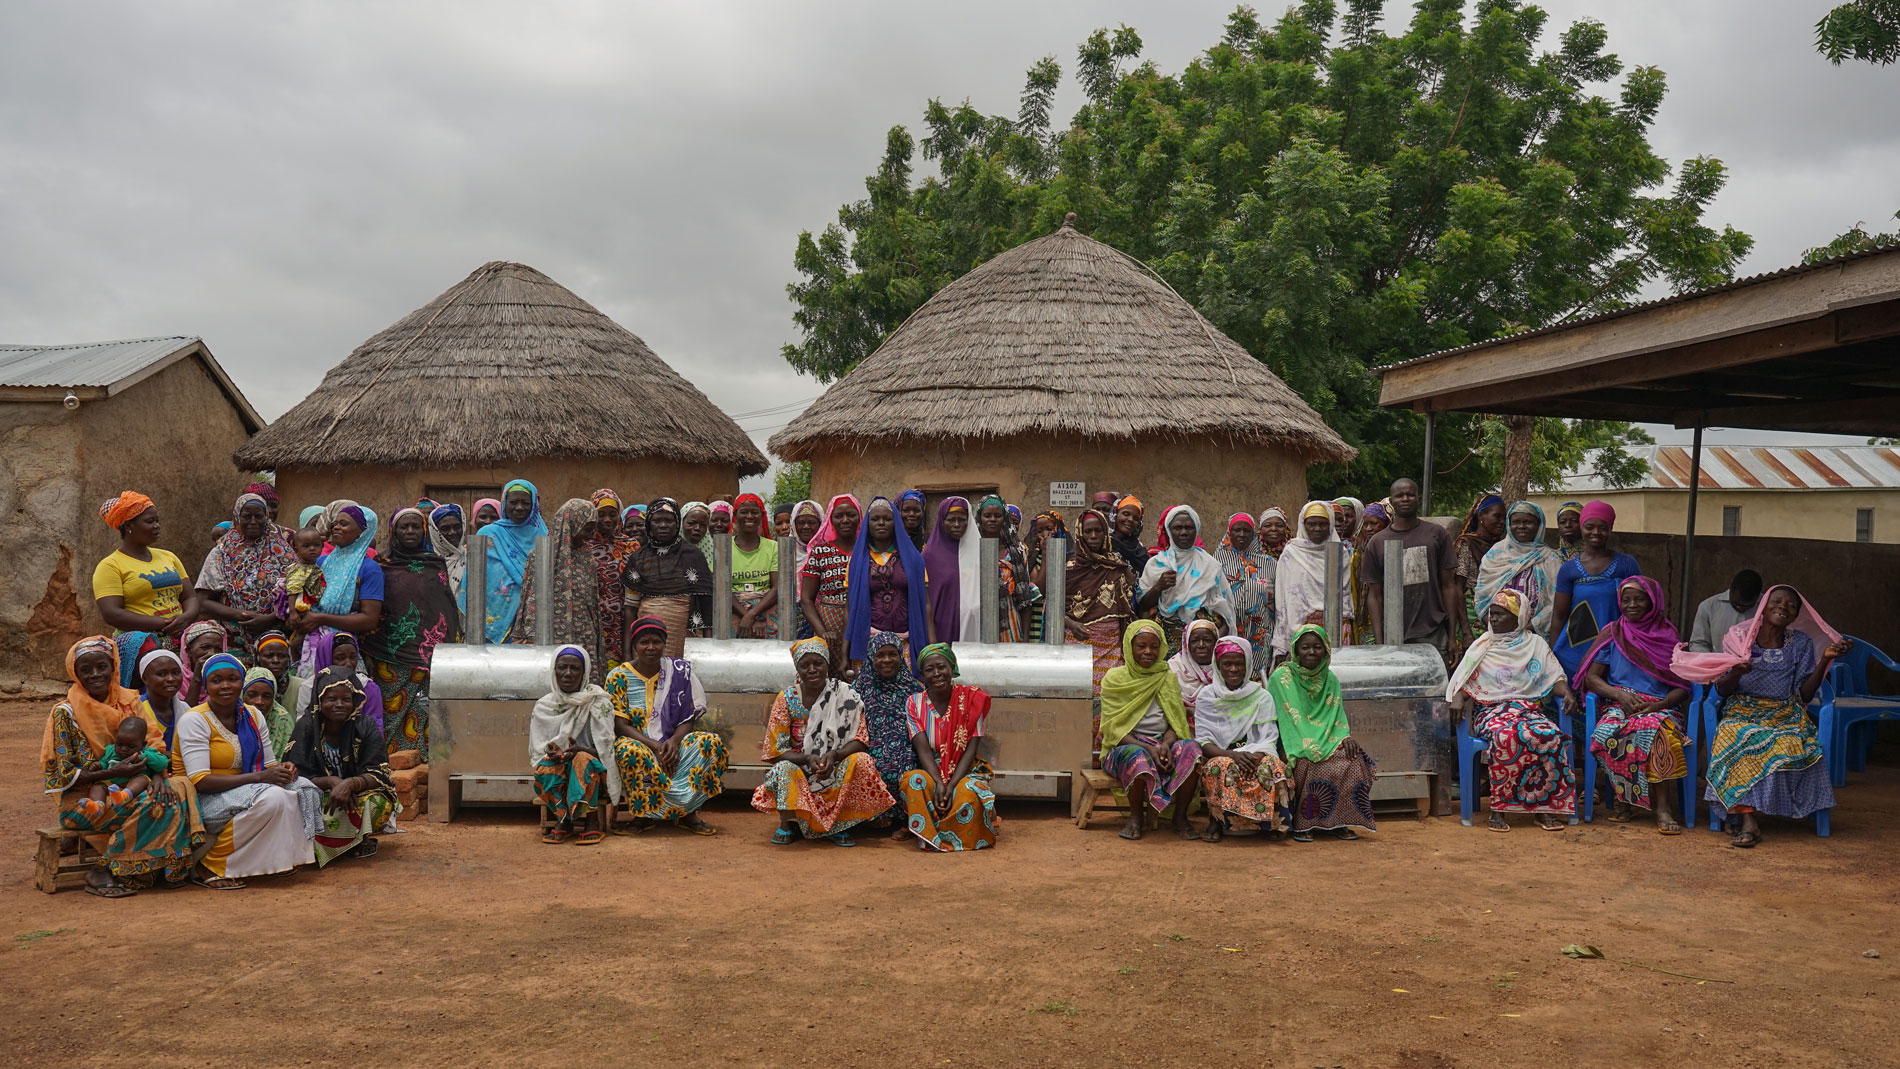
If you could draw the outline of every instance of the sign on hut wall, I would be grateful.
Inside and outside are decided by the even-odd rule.
[[[1056,481],[1050,483],[1049,502],[1051,508],[1084,508],[1088,503],[1085,483],[1081,481]]]

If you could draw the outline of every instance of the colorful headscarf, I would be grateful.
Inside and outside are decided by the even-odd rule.
[[[660,617],[652,615],[645,615],[635,619],[630,626],[630,639],[637,640],[643,633],[657,631],[663,639],[667,636],[667,628],[665,622]],[[630,648],[627,652],[629,659],[633,655]]]
[[[1209,682],[1198,690],[1193,705],[1194,741],[1222,748],[1262,754],[1276,754],[1279,732],[1275,705],[1264,686],[1251,672],[1252,648],[1248,640],[1235,636],[1226,636],[1217,640],[1213,656],[1215,669]],[[1239,654],[1250,667],[1238,688],[1229,688],[1218,668],[1219,659],[1229,654]]]
[[[65,664],[71,684],[65,699],[74,727],[84,736],[93,756],[97,757],[113,740],[119,723],[128,716],[135,715],[140,695],[120,683],[122,672],[118,646],[113,640],[104,636],[89,636],[73,644],[66,653]],[[104,700],[94,699],[78,680],[76,664],[79,657],[93,653],[103,654],[112,661],[112,672]],[[48,775],[46,786],[49,794],[70,784],[54,784],[55,774],[60,765],[62,739],[57,738],[53,718],[49,716],[43,738],[41,754],[43,769]]]
[[[1509,588],[1499,591],[1490,604],[1514,613],[1517,621],[1514,631],[1501,634],[1491,629],[1486,619],[1484,633],[1474,640],[1448,681],[1446,701],[1454,700],[1461,690],[1468,691],[1475,700],[1486,703],[1522,700],[1542,700],[1565,675],[1547,641],[1528,629],[1526,598],[1518,591]]]
[[[1185,627],[1182,634],[1181,648],[1168,659],[1168,664],[1180,683],[1184,705],[1191,707],[1200,688],[1212,681],[1216,671],[1212,656],[1206,666],[1194,661],[1189,648],[1191,639],[1197,630],[1209,630],[1215,633],[1217,647],[1220,634],[1219,626],[1205,619],[1196,619]]]
[[[732,503],[732,510],[736,517],[737,508],[749,503],[759,508],[762,514],[766,512],[765,502],[760,495],[753,493],[741,493]]]
[[[135,519],[154,504],[152,499],[141,493],[128,490],[103,502],[99,508],[99,513],[106,524],[116,531]]]
[[[902,528],[894,505],[884,496],[873,497],[861,516],[848,570],[847,585],[848,614],[844,637],[850,661],[863,661],[869,656],[872,612],[869,572],[872,566],[869,531],[868,512],[881,502],[892,511],[896,527],[893,533],[893,546],[904,572],[908,590],[907,607],[908,632],[914,645],[918,637],[927,636],[928,606],[925,580],[927,571],[923,556]]]
[[[1553,610],[1557,573],[1562,562],[1558,552],[1544,543],[1545,520],[1541,509],[1529,501],[1519,501],[1511,506],[1508,512],[1505,537],[1488,550],[1482,560],[1474,597],[1474,605],[1480,621],[1496,595],[1508,586],[1527,595],[1532,616],[1527,626],[1540,635],[1549,633]],[[1511,531],[1508,518],[1518,514],[1534,515],[1538,528],[1530,540],[1519,542]]]
[[[326,585],[318,606],[319,612],[341,616],[352,612],[357,598],[360,571],[377,533],[378,523],[375,511],[344,500],[331,503],[325,513],[333,522],[336,517],[347,515],[362,528],[359,535],[349,546],[333,548],[320,562]]]
[[[1361,515],[1361,528],[1365,520],[1375,517],[1389,522],[1390,518],[1388,504],[1384,501],[1379,501],[1366,504]]]
[[[312,527],[315,521],[325,513],[325,506],[311,505],[301,510],[299,516],[299,529],[308,529]]]
[[[624,525],[634,515],[640,515],[644,518],[647,506],[638,504],[625,506],[621,512],[621,518]]]
[[[952,540],[946,533],[946,519],[960,508],[967,516],[971,511],[968,499],[953,495],[940,501],[936,524],[922,554],[927,580],[927,601],[932,623],[939,638],[945,641],[973,641],[980,638],[980,540],[969,527],[961,540]]]
[[[1102,749],[1107,750],[1121,743],[1134,729],[1152,706],[1158,704],[1170,729],[1181,739],[1192,739],[1192,732],[1178,682],[1167,661],[1167,642],[1160,624],[1152,619],[1135,620],[1125,631],[1123,637],[1124,663],[1108,671],[1103,678],[1100,689],[1100,732]],[[1143,668],[1138,665],[1133,652],[1134,638],[1143,633],[1152,633],[1161,644],[1160,655],[1151,667]]]
[[[1650,603],[1650,609],[1642,618],[1633,622],[1620,612],[1600,630],[1581,661],[1572,683],[1581,691],[1584,678],[1599,652],[1606,645],[1611,644],[1635,667],[1667,687],[1691,690],[1693,685],[1679,676],[1672,667],[1672,656],[1681,639],[1676,628],[1667,616],[1664,593],[1660,584],[1648,576],[1637,575],[1624,579],[1618,586],[1619,611],[1622,592],[1632,587],[1642,590]]]
[[[525,492],[531,497],[528,518],[518,522],[509,518],[501,502],[497,502],[498,519],[481,527],[477,533],[487,538],[486,565],[486,617],[482,624],[489,641],[498,644],[505,642],[519,609],[526,570],[537,538],[549,532],[541,515],[538,490],[532,483],[517,478],[507,483],[503,490],[503,500],[511,492]],[[457,603],[466,611],[466,594]]]
[[[1124,621],[1133,618],[1136,595],[1136,577],[1113,545],[1114,520],[1104,509],[1092,508],[1084,511],[1078,520],[1077,537],[1065,572],[1066,614],[1087,625],[1105,619]],[[1092,515],[1104,526],[1110,537],[1099,550],[1092,549],[1079,537],[1083,522]]]
[[[495,498],[482,498],[475,501],[468,518],[469,523],[479,525],[479,516],[484,505],[490,506],[499,520],[504,514],[504,505],[502,500]]]
[[[271,483],[256,481],[247,485],[243,490],[243,494],[256,496],[265,502],[268,508],[275,507],[279,504],[280,498],[276,489]]]
[[[814,655],[829,660],[829,646],[823,638],[814,636],[794,642],[790,647],[790,653],[795,666],[805,656]]]
[[[1364,506],[1360,499],[1348,496],[1333,499],[1332,505],[1335,517],[1342,515],[1341,509],[1348,508],[1352,510],[1353,520],[1344,537],[1348,540],[1357,533],[1364,514]]]
[[[295,553],[282,530],[269,524],[263,534],[255,540],[247,540],[240,530],[229,530],[219,538],[207,555],[201,580],[206,589],[221,591],[226,603],[238,609],[269,614],[274,610],[277,589],[296,560]],[[268,515],[270,505],[262,496],[247,492],[236,499],[231,513],[236,520],[247,505],[256,505]]]
[[[1294,630],[1289,646],[1290,650],[1307,634],[1315,635],[1326,650],[1320,661],[1313,669],[1304,669],[1292,655],[1272,672],[1267,681],[1267,689],[1276,704],[1281,746],[1290,762],[1302,759],[1319,762],[1330,758],[1349,734],[1339,680],[1330,668],[1331,642],[1322,625],[1304,624]]]
[[[1193,620],[1203,608],[1218,615],[1229,629],[1236,623],[1232,593],[1219,560],[1200,546],[1199,537],[1202,526],[1198,513],[1189,505],[1178,505],[1163,514],[1161,525],[1165,537],[1173,517],[1184,514],[1193,523],[1196,544],[1185,549],[1175,546],[1170,535],[1167,546],[1148,561],[1140,582],[1142,591],[1155,589],[1161,575],[1169,570],[1177,573],[1174,585],[1161,593],[1155,607],[1160,614],[1173,617],[1185,624]]]
[[[926,645],[917,655],[916,662],[919,669],[924,660],[931,656],[940,656],[948,662],[953,678],[958,677],[960,673],[958,661],[951,644],[947,642],[940,642]]]
[[[701,554],[709,566],[714,557],[714,550],[710,525],[711,509],[704,501],[689,501],[679,508],[682,541],[685,540],[684,524],[689,515],[696,511],[706,512],[708,520],[707,531],[697,539],[690,542]]]
[[[1724,634],[1721,652],[1701,653],[1691,652],[1684,643],[1673,652],[1671,667],[1679,678],[1704,683],[1713,683],[1734,667],[1751,662],[1754,648],[1761,625],[1764,621],[1768,597],[1777,590],[1786,589],[1801,601],[1801,610],[1788,629],[1802,631],[1810,637],[1818,651],[1842,640],[1841,634],[1827,624],[1812,607],[1812,603],[1797,590],[1786,584],[1776,584],[1763,592],[1753,616],[1734,625]]]
[[[719,500],[711,503],[709,507],[709,511],[711,515],[715,516],[723,514],[729,517],[734,513],[734,505],[731,501]]]
[[[236,717],[240,757],[239,772],[244,773],[261,771],[263,767],[263,750],[254,720],[250,715],[243,715],[243,702],[239,699],[240,714]],[[201,677],[208,680],[215,671],[229,669],[237,672],[241,680],[248,670],[237,657],[227,652],[220,652],[208,658],[202,667]]]
[[[838,534],[831,517],[833,513],[841,503],[848,503],[860,513],[859,532],[861,534],[865,526],[862,521],[862,510],[857,499],[854,495],[846,493],[834,496],[825,508],[823,522],[811,544],[837,544]]]
[[[1574,501],[1569,501],[1560,505],[1556,514],[1559,519],[1567,513],[1574,513],[1578,514],[1580,519],[1584,507],[1582,503]]]
[[[621,508],[619,496],[612,490],[608,488],[596,489],[588,499],[598,512],[600,508],[612,506],[618,513]]]

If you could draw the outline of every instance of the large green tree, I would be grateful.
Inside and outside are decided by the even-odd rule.
[[[1884,65],[1900,60],[1900,0],[1853,0],[1834,8],[1816,24],[1816,48],[1836,66],[1849,58]]]
[[[1417,473],[1423,420],[1377,407],[1375,366],[1623,306],[1652,285],[1678,290],[1729,281],[1751,238],[1704,222],[1705,208],[1726,181],[1722,163],[1704,156],[1685,161],[1674,176],[1647,140],[1666,90],[1661,70],[1622,67],[1598,22],[1576,22],[1542,50],[1546,13],[1516,0],[1421,0],[1403,35],[1382,32],[1383,0],[1306,0],[1270,26],[1244,6],[1230,16],[1223,37],[1178,74],[1140,60],[1141,42],[1133,28],[1097,31],[1080,46],[1075,73],[1086,100],[1066,129],[1052,129],[1050,110],[1062,73],[1052,57],[1031,67],[1016,118],[929,101],[921,147],[903,127],[893,128],[865,198],[843,206],[835,225],[799,235],[791,293],[802,338],[783,351],[791,365],[826,382],[850,370],[935,291],[997,253],[1054,229],[1071,210],[1084,231],[1148,262],[1182,295],[1291,385],[1361,452],[1351,466],[1314,472],[1315,489],[1378,496],[1393,476]],[[1477,417],[1440,421],[1441,503],[1497,482],[1504,439],[1498,422]],[[1632,438],[1624,425],[1541,420],[1531,457],[1531,481],[1543,486],[1595,449],[1610,446],[1609,468],[1632,478],[1616,447]],[[915,176],[918,148],[937,173]],[[1598,89],[1623,75],[1614,99]]]

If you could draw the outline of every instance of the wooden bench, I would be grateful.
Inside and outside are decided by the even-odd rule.
[[[57,826],[39,828],[35,876],[35,887],[50,895],[62,889],[84,887],[89,871],[103,858],[79,833]],[[78,846],[72,853],[64,853],[65,843],[70,840]]]
[[[1117,796],[1122,787],[1119,782],[1098,768],[1083,766],[1078,768],[1072,779],[1072,812],[1078,828],[1086,829],[1092,819],[1104,815],[1112,815],[1117,820],[1126,821],[1129,809],[1125,796]],[[1158,825],[1158,816],[1151,809],[1145,813],[1145,828],[1152,828]]]

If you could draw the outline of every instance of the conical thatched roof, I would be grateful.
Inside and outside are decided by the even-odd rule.
[[[865,360],[768,441],[768,449],[787,460],[807,459],[823,446],[865,447],[902,440],[980,439],[1025,433],[1123,439],[1136,435],[1177,439],[1203,437],[1282,446],[1316,461],[1344,461],[1356,453],[1294,391],[1132,258],[1075,230],[1072,216],[1059,230],[996,256],[936,293]]]
[[[544,457],[662,458],[687,463],[733,465],[743,475],[763,473],[768,462],[742,430],[637,337],[564,287],[529,266],[491,261],[432,301],[369,339],[326,375],[317,389],[233,454],[239,468],[332,467],[365,464],[435,467],[501,463]]]

